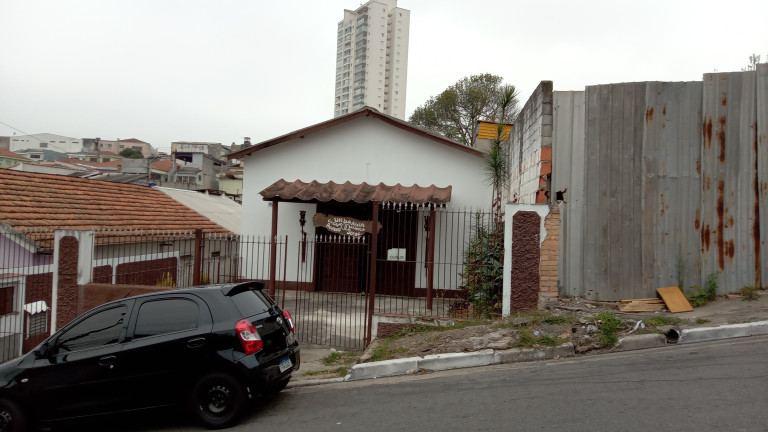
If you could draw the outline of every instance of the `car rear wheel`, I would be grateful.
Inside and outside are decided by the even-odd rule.
[[[241,415],[247,399],[242,386],[230,375],[223,373],[212,373],[202,378],[196,385],[192,394],[194,411],[198,419],[206,426],[213,429],[225,428],[234,425]]]
[[[15,402],[5,399],[0,399],[0,432],[21,432],[26,430],[27,425],[25,416],[23,410]]]

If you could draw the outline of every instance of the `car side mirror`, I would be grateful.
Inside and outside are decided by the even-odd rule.
[[[47,342],[43,342],[34,352],[35,356],[36,359],[40,359],[47,358],[50,350]]]
[[[48,358],[55,354],[57,350],[55,346],[50,346],[51,341],[46,341],[39,346],[34,352],[36,359],[43,359]]]

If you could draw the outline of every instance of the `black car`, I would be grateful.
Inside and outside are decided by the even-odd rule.
[[[0,431],[22,431],[34,421],[46,422],[116,412],[180,404],[187,404],[203,424],[212,428],[228,427],[236,422],[252,396],[279,392],[286,387],[293,371],[300,367],[300,354],[291,316],[262,291],[265,283],[254,281],[237,284],[220,285],[165,291],[122,299],[99,306],[78,317],[47,339],[34,350],[19,358],[0,365]]]

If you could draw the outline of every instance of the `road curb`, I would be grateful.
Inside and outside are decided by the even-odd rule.
[[[411,357],[402,359],[388,360],[376,362],[356,364],[351,369],[345,380],[348,381],[403,375],[410,371],[414,371],[418,370],[418,357]]]
[[[489,349],[480,351],[468,353],[451,353],[432,355],[427,356],[418,359],[418,369],[424,369],[430,371],[439,371],[471,367],[485,366],[495,364],[494,350]]]
[[[557,358],[571,357],[575,356],[575,351],[572,343],[568,343],[553,347],[547,347],[542,349],[526,348],[516,348],[508,350],[499,350],[495,352],[496,363],[500,364],[532,361],[541,360],[547,360]]]
[[[715,327],[710,327],[690,328],[681,330],[677,344],[711,341],[723,339],[762,335],[768,335],[768,321],[758,321],[758,322],[738,324],[732,324]]]
[[[450,353],[366,363],[357,364],[352,367],[349,374],[344,378],[311,380],[294,383],[288,387],[298,387],[345,381],[352,381],[414,374],[421,370],[432,371],[442,371],[463,368],[570,357],[576,356],[572,342],[555,347],[535,348],[517,348],[506,350],[486,350],[468,353]],[[768,335],[768,320],[750,323],[726,325],[711,327],[690,328],[681,330],[677,343],[691,343],[750,336]],[[662,347],[668,345],[665,335],[661,334],[628,335],[620,339],[617,346],[612,351],[626,351]]]
[[[667,338],[662,334],[656,333],[654,334],[630,335],[620,338],[616,346],[612,351],[625,351],[645,349],[663,347],[667,345]]]
[[[289,382],[286,388],[290,389],[292,388],[296,388],[335,383],[342,382],[346,381],[344,377],[340,377],[338,378],[312,379],[313,380],[298,380]]]

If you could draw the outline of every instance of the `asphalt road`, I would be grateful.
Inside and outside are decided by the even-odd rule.
[[[313,431],[493,431],[497,430],[622,431],[768,431],[768,337],[753,337],[720,342],[677,346],[641,351],[596,355],[570,359],[459,370],[440,373],[290,389],[262,405],[230,431],[272,430]],[[156,413],[122,421],[109,429],[146,431],[203,430],[183,416]]]

